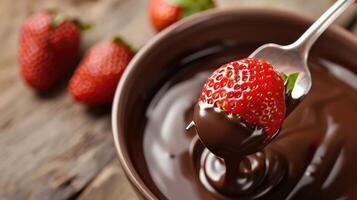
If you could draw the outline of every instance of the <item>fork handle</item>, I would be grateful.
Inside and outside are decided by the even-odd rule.
[[[325,30],[349,7],[354,4],[355,0],[338,0],[311,26],[296,42],[295,42],[291,45],[294,47],[298,50],[305,61],[307,61],[308,55],[310,50],[312,46]]]

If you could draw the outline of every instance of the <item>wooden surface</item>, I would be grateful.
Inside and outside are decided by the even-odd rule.
[[[146,14],[147,0],[12,0],[0,0],[0,39],[1,43],[0,54],[0,199],[103,199],[136,199],[132,189],[128,183],[116,157],[110,125],[110,108],[88,108],[73,102],[66,91],[66,82],[54,92],[40,95],[28,89],[19,78],[17,62],[17,44],[19,27],[25,18],[36,11],[49,8],[56,8],[85,21],[95,23],[95,28],[83,35],[83,51],[97,41],[109,38],[116,34],[121,34],[137,48],[145,44],[154,34],[147,20]],[[301,13],[315,18],[334,0],[255,0],[220,0],[216,2],[220,8],[235,6],[239,7],[260,6],[268,5]],[[357,34],[357,27],[349,23],[356,10],[351,10],[338,22],[353,27]]]

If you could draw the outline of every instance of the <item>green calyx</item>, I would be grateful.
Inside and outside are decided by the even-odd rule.
[[[286,93],[291,93],[293,90],[298,77],[299,73],[293,73],[288,75],[283,72],[280,73],[280,74],[284,82]]]
[[[53,17],[51,22],[50,25],[52,28],[56,28],[60,26],[64,21],[69,20],[73,22],[80,30],[81,31],[86,31],[92,28],[92,24],[84,23],[83,23],[77,19],[72,19],[55,10],[50,10],[50,14],[51,13]]]
[[[77,19],[73,19],[72,21],[82,32],[87,31],[93,28],[93,24],[88,23],[84,23]]]
[[[115,36],[112,41],[115,43],[120,45],[123,46],[128,49],[132,52],[134,53],[135,52],[131,45],[128,44],[123,38],[119,36]]]
[[[182,8],[183,8],[183,12],[181,16],[181,18],[187,17],[194,14],[202,11],[207,10],[214,7],[215,5],[213,1],[214,0],[167,0],[168,2],[179,6]]]
[[[66,17],[62,14],[58,12],[53,12],[53,16],[52,20],[50,24],[51,27],[55,28],[61,25],[66,19]]]

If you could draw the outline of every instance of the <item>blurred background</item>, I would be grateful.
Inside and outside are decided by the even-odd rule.
[[[93,23],[94,27],[83,35],[82,53],[96,42],[110,38],[118,34],[123,36],[137,50],[156,34],[149,22],[147,12],[148,0],[0,0],[0,157],[0,199],[137,199],[128,183],[117,159],[112,137],[110,121],[110,107],[93,108],[73,103],[66,89],[66,84],[52,92],[39,95],[30,90],[20,79],[18,72],[17,52],[20,26],[25,19],[32,14],[45,9],[57,9],[69,15],[74,16],[85,22]],[[257,7],[282,9],[312,18],[316,18],[336,0],[216,0],[217,9],[237,7]],[[349,10],[337,23],[357,35],[356,8]]]

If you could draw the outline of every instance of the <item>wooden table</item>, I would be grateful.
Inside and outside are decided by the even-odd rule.
[[[139,48],[154,35],[146,16],[147,0],[141,0],[42,0],[0,0],[0,39],[1,43],[0,64],[0,199],[103,199],[136,199],[134,194],[126,179],[117,159],[112,137],[110,122],[110,108],[88,108],[73,102],[69,96],[65,84],[54,92],[38,95],[25,86],[19,77],[16,55],[19,28],[24,19],[32,13],[47,8],[57,8],[71,15],[78,16],[85,21],[94,22],[95,28],[84,34],[83,43],[83,51],[97,41],[109,38],[116,34],[124,35],[126,39],[132,43],[135,48]],[[268,5],[282,9],[286,9],[316,18],[333,0],[263,0],[221,0],[216,2],[220,8],[234,6],[243,7]],[[351,16],[357,12],[352,9],[339,23],[353,27]],[[353,28],[357,31],[357,26]]]

